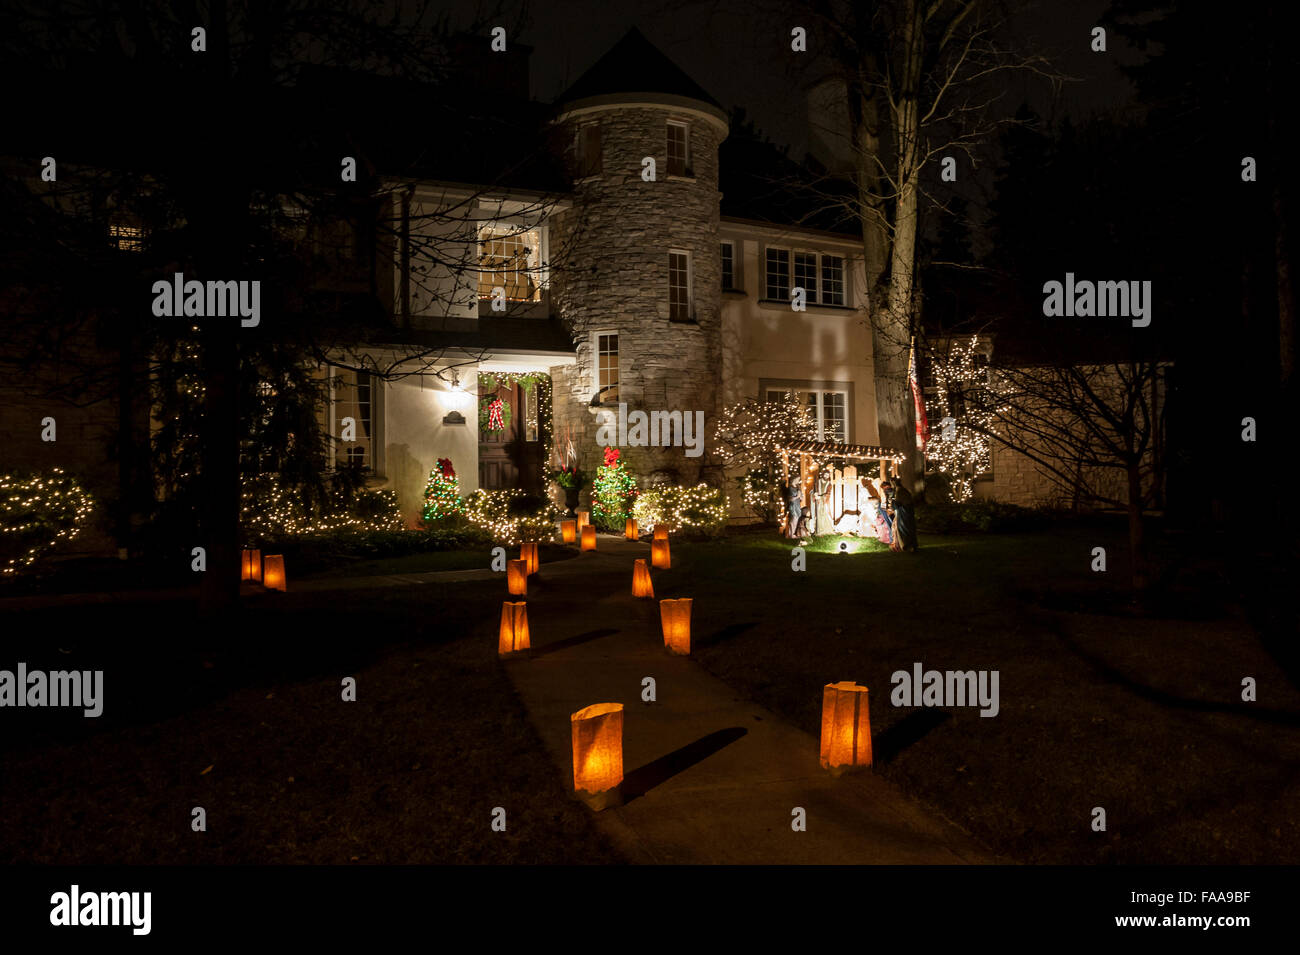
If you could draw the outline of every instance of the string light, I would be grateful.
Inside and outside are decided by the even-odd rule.
[[[674,485],[658,485],[641,492],[632,508],[632,515],[638,526],[651,530],[661,523],[672,531],[687,530],[717,531],[727,523],[729,512],[727,498],[724,490],[702,483],[693,487]]]
[[[243,479],[241,514],[241,528],[247,540],[284,535],[294,536],[343,530],[363,531],[400,530],[404,527],[396,492],[389,489],[362,489],[350,501],[341,489],[332,489],[319,513],[311,514],[299,493],[285,492],[275,475],[264,474]],[[369,518],[355,512],[363,502],[377,513]]]
[[[934,399],[927,414],[931,421],[953,419],[946,436],[942,429],[929,443],[926,450],[927,462],[948,478],[952,499],[959,503],[970,499],[974,492],[974,477],[991,470],[993,441],[998,416],[1007,409],[999,406],[999,398],[1005,393],[999,379],[989,375],[986,369],[977,363],[979,336],[973,336],[967,343],[956,342],[946,357],[930,356],[936,386]]]
[[[53,536],[28,548],[25,553],[7,560],[0,574],[11,575],[34,564],[40,557],[62,542],[74,540],[83,531],[94,508],[94,500],[73,477],[66,475],[60,468],[53,468],[49,477],[6,474],[0,476],[0,538],[35,534],[42,531]]]
[[[526,496],[522,490],[492,490],[478,489],[464,499],[463,512],[467,521],[482,530],[495,542],[513,545],[523,542],[545,542],[555,540],[556,524],[563,512],[550,501],[531,514],[523,515],[510,512],[517,506],[514,502]]]

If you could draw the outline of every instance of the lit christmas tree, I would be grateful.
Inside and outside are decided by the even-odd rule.
[[[638,491],[635,479],[627,469],[619,450],[606,447],[604,454],[604,465],[598,468],[592,488],[591,519],[599,529],[614,532],[622,531],[626,521],[630,516]]]
[[[425,500],[423,519],[427,522],[439,520],[461,511],[464,505],[459,495],[458,481],[450,458],[439,458],[436,466],[431,472],[424,496]]]

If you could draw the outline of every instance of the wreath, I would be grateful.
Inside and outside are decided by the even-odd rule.
[[[480,432],[492,430],[504,430],[509,428],[512,416],[510,404],[496,394],[483,396],[479,404],[479,428]],[[494,416],[494,410],[500,412]]]

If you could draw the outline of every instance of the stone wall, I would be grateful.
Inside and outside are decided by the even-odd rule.
[[[600,121],[602,141],[602,173],[575,184],[576,205],[553,221],[550,243],[554,302],[558,313],[571,329],[577,346],[577,365],[551,369],[554,385],[554,416],[557,444],[571,427],[582,468],[592,474],[601,461],[602,449],[596,442],[599,409],[589,406],[596,391],[594,332],[611,330],[619,334],[619,399],[632,411],[704,411],[706,423],[705,456],[689,459],[682,448],[624,448],[624,458],[643,484],[664,480],[692,483],[703,478],[709,457],[707,439],[716,418],[721,355],[718,161],[719,131],[697,115],[646,106],[614,106],[584,115],[574,122]],[[668,264],[670,248],[691,252],[694,324],[669,321]],[[690,122],[693,178],[667,177],[666,124],[671,118]],[[642,181],[642,158],[655,156],[658,181]]]

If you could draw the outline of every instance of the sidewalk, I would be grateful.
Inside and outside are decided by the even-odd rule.
[[[570,713],[596,702],[624,703],[624,805],[595,814],[597,825],[631,861],[654,863],[783,864],[947,864],[996,862],[961,832],[925,812],[871,772],[834,778],[819,767],[817,740],[756,705],[736,698],[734,692],[690,660],[663,652],[657,602],[630,597],[632,559],[648,555],[649,546],[600,537],[598,553],[543,567],[539,587],[529,589],[529,619],[533,651],[529,658],[508,662],[507,670],[554,761],[563,786],[572,791]],[[657,703],[641,702],[642,680],[648,676],[656,680]],[[793,808],[806,810],[806,832],[791,830]]]

